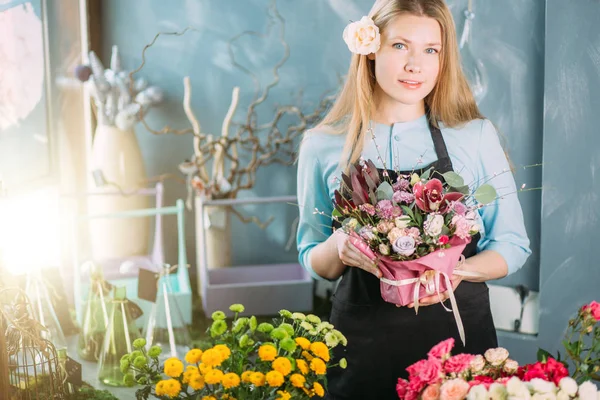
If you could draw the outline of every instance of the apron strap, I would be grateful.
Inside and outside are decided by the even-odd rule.
[[[435,150],[438,160],[439,165],[437,167],[437,172],[443,173],[454,170],[453,168],[443,136],[440,129],[434,126],[428,116],[429,127]]]

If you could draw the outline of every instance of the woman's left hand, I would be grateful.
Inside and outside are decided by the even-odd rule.
[[[433,295],[425,297],[419,300],[419,306],[427,306],[439,303],[441,298],[442,302],[449,298],[449,292],[445,291],[439,295],[436,293]],[[458,286],[464,278],[463,276],[452,275],[450,279],[452,286],[454,292]],[[414,308],[414,303],[408,304],[408,308]]]

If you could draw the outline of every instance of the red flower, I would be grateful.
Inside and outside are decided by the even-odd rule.
[[[406,396],[408,389],[409,383],[406,379],[399,378],[396,386],[396,390],[398,395],[400,399],[402,399]]]
[[[541,379],[553,382],[558,385],[561,379],[569,375],[568,371],[564,364],[555,360],[554,358],[548,358],[546,363],[537,362],[533,364],[529,364],[519,368],[517,374],[520,379],[524,381],[530,381],[533,379]]]
[[[437,358],[441,359],[447,357],[450,353],[454,346],[455,342],[454,338],[450,338],[441,342],[436,345],[429,351],[428,356]]]
[[[413,186],[413,193],[415,197],[416,205],[423,211],[428,213],[434,211],[445,212],[450,202],[460,200],[463,196],[463,194],[455,192],[451,192],[444,195],[443,192],[443,184],[439,179],[433,178],[425,184],[418,182]]]
[[[442,245],[446,245],[449,241],[449,237],[446,235],[441,235],[438,240],[438,242]]]
[[[489,389],[492,383],[494,383],[494,379],[492,377],[485,375],[478,375],[474,376],[472,381],[468,382],[471,387],[473,386],[480,385],[484,385],[486,389]]]

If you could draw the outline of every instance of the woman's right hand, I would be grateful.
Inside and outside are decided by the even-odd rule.
[[[382,276],[381,272],[377,266],[376,262],[363,253],[354,245],[352,243],[351,237],[341,229],[339,229],[334,232],[336,246],[339,258],[344,265],[360,268],[380,278]]]

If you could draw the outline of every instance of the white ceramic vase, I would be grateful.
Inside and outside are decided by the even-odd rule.
[[[102,192],[113,193],[105,195],[93,195],[88,197],[88,214],[116,213],[129,210],[151,208],[149,196],[134,195],[130,194],[143,186],[147,178],[141,152],[133,128],[126,130],[121,130],[114,126],[98,125],[96,129],[92,149],[91,171],[100,171],[108,184],[92,187],[91,191],[97,193]],[[144,255],[148,255],[150,221],[148,217],[129,218],[93,219],[89,221],[89,226],[92,256],[96,260],[110,259]],[[119,189],[110,183],[117,184],[126,195],[119,194]]]

